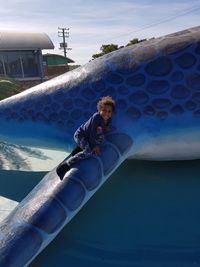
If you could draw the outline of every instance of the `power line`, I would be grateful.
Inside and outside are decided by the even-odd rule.
[[[200,7],[197,7],[190,9],[178,15],[174,15],[167,18],[165,18],[153,23],[142,27],[136,30],[132,31],[128,33],[119,35],[120,36],[113,37],[110,39],[115,39],[120,37],[123,36],[127,36],[134,33],[145,30],[147,29],[158,25],[175,19],[190,13],[195,12],[200,9]]]

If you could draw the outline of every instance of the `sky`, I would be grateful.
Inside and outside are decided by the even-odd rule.
[[[55,46],[54,50],[43,51],[43,53],[54,53],[63,55],[63,51],[59,48],[62,38],[58,37],[58,27],[69,29],[69,36],[66,40],[68,47],[73,49],[67,51],[67,56],[75,61],[75,65],[83,65],[92,59],[92,55],[101,52],[100,47],[104,44],[116,44],[120,46],[125,45],[132,39],[136,38],[141,39],[148,39],[165,35],[200,25],[200,0],[123,0],[41,0],[6,0],[1,2],[0,13],[1,20],[0,25],[0,31],[44,32],[49,36]]]

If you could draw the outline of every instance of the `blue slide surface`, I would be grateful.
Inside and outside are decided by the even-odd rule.
[[[14,210],[1,224],[0,229],[0,236],[1,244],[7,244],[1,247],[0,267],[26,266],[60,231],[72,218],[106,180],[111,174],[124,160],[132,145],[132,139],[127,135],[119,133],[114,133],[107,136],[107,140],[102,148],[102,153],[100,157],[93,157],[89,159],[78,162],[73,167],[65,176],[62,182],[56,174],[56,168],[49,172],[37,186],[31,192]]]

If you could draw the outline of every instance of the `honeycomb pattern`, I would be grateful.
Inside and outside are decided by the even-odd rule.
[[[182,32],[143,42],[139,44],[121,49],[91,62],[80,68],[61,76],[56,80],[49,81],[20,96],[20,102],[17,97],[4,102],[0,108],[0,117],[4,118],[9,121],[16,120],[22,123],[28,120],[35,122],[41,122],[53,125],[61,129],[65,129],[69,128],[73,131],[84,121],[89,118],[96,109],[96,103],[101,96],[108,95],[112,96],[117,102],[117,111],[124,111],[127,117],[132,120],[136,121],[145,116],[151,118],[156,117],[162,121],[170,116],[177,116],[185,112],[189,113],[193,116],[199,116],[200,112],[200,39],[199,35],[200,27],[196,27]]]

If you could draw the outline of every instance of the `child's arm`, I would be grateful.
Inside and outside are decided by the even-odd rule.
[[[105,129],[105,133],[109,132],[111,130],[108,124],[107,126],[106,124]]]
[[[91,122],[91,129],[89,139],[89,141],[91,145],[92,150],[97,146],[98,146],[97,142],[96,141],[98,137],[97,130],[97,128],[99,124],[99,118],[98,114],[95,116],[94,116]]]
[[[101,152],[100,151],[100,147],[99,146],[95,146],[92,150],[94,154],[98,156],[98,154],[99,156]]]
[[[111,127],[110,126],[112,121],[111,117],[107,122],[105,126],[104,131],[106,133],[110,131],[111,131]]]

